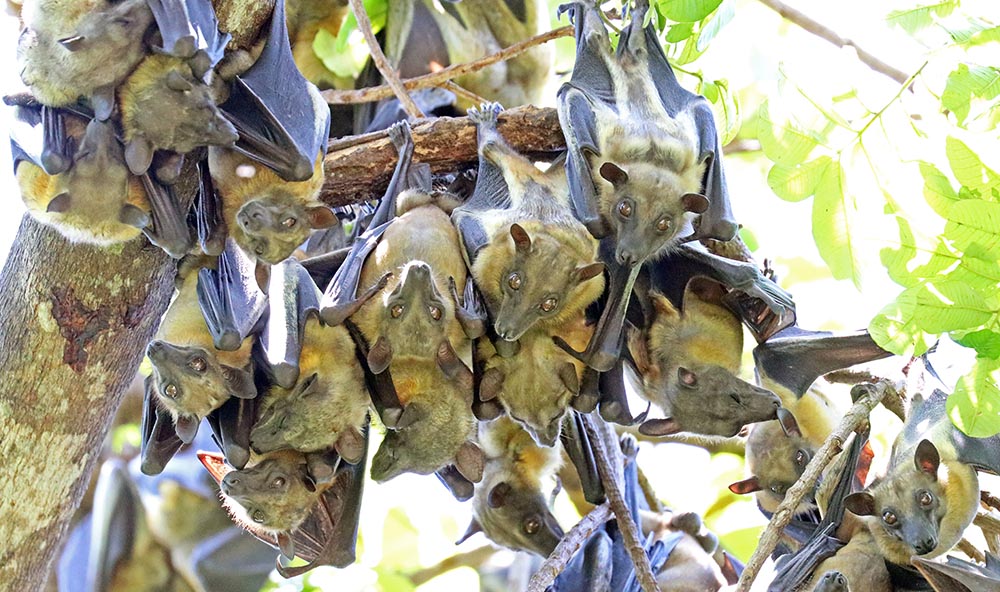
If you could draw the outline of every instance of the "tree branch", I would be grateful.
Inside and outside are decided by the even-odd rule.
[[[684,432],[662,436],[650,436],[642,434],[637,429],[629,428],[622,431],[633,435],[637,440],[655,443],[679,443],[702,448],[712,453],[725,452],[743,456],[745,453],[746,439],[738,436],[728,437],[704,435]]]
[[[434,565],[413,572],[407,576],[414,586],[419,586],[449,571],[462,567],[478,568],[496,554],[497,548],[490,545],[484,545],[467,552],[460,553],[446,558]]]
[[[975,547],[975,545],[965,538],[963,538],[956,544],[956,549],[960,551],[976,562],[981,563],[985,563],[985,557],[984,553]]]
[[[873,384],[856,385],[852,391],[852,395],[857,394],[856,402],[844,416],[837,428],[827,439],[811,460],[799,480],[789,489],[765,530],[737,585],[736,592],[748,592],[760,569],[779,541],[783,530],[794,516],[795,510],[808,493],[813,490],[822,472],[840,450],[847,437],[866,421],[873,408],[886,396],[886,392],[897,390],[887,381]]]
[[[439,71],[402,81],[401,85],[408,91],[439,86],[455,78],[483,69],[496,63],[514,58],[533,47],[558,38],[573,35],[573,26],[566,26],[539,35],[507,47],[495,53],[473,61],[444,68]],[[376,101],[393,96],[394,90],[388,85],[371,87],[349,91],[335,90],[326,90],[321,93],[329,104],[356,104]],[[353,4],[361,0],[351,0]]]
[[[890,78],[900,84],[906,83],[909,78],[908,74],[888,64],[857,45],[853,40],[842,37],[831,29],[794,8],[778,0],[757,0],[761,3],[775,11],[785,19],[810,33],[823,39],[841,48],[848,47],[854,48],[860,61],[873,70]]]
[[[543,563],[539,569],[530,579],[527,592],[545,592],[546,588],[552,584],[557,576],[562,572],[575,554],[594,532],[610,519],[612,513],[608,502],[595,507],[595,508],[585,516],[562,538],[548,558]]]
[[[411,118],[421,118],[425,116],[409,95],[406,88],[404,88],[393,66],[389,63],[373,33],[371,22],[364,7],[362,0],[348,0],[357,22],[358,27],[366,41],[374,64],[379,71],[394,95],[397,97],[407,114]]]

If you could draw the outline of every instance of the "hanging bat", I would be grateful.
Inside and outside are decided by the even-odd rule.
[[[154,49],[157,53],[172,56],[185,61],[195,78],[202,79],[223,58],[226,47],[233,37],[227,33],[220,33],[218,19],[213,6],[210,0],[147,0],[154,17],[159,34],[159,44]]]
[[[975,516],[980,497],[977,469],[1000,475],[1000,436],[977,438],[966,436],[953,425],[944,406],[948,395],[940,381],[934,380],[925,388],[931,392],[921,399],[914,399],[902,431],[894,442],[888,472],[863,491],[851,495],[845,500],[849,511],[863,517],[886,561],[907,566],[914,555],[930,559],[943,554],[957,544]],[[928,363],[928,377],[937,379]],[[919,369],[915,363],[910,369],[911,374]]]
[[[1000,588],[1000,561],[993,553],[985,552],[986,560],[984,566],[951,556],[947,556],[945,562],[932,561],[922,557],[913,558],[913,563],[933,587],[936,592],[992,592]]]
[[[271,268],[269,290],[269,316],[260,341],[266,356],[263,366],[274,379],[260,402],[259,417],[250,434],[250,444],[257,453],[266,453],[288,448],[307,453],[322,452],[333,448],[346,463],[357,464],[364,447],[362,428],[366,423],[369,399],[362,369],[354,358],[354,342],[344,326],[323,326],[318,317],[320,293],[307,271],[293,258]]]
[[[469,110],[469,118],[476,123],[480,158],[476,187],[472,197],[454,212],[452,218],[459,232],[472,275],[483,296],[497,336],[512,343],[533,327],[553,329],[576,317],[601,294],[603,265],[596,262],[596,243],[574,217],[566,198],[565,173],[557,166],[542,174],[530,161],[514,152],[496,130],[497,117],[502,108],[497,104],[484,104],[480,110]]]
[[[330,111],[317,88],[303,77],[296,66],[290,45],[286,21],[284,0],[279,0],[275,3],[263,50],[250,68],[235,78],[229,98],[220,107],[240,135],[234,150],[270,169],[283,181],[300,182],[312,179],[317,185],[322,182],[321,162],[329,135]],[[214,166],[212,175],[221,174],[228,178],[236,174],[235,167],[216,173]],[[288,187],[282,192],[294,192],[302,198],[305,194]],[[220,185],[224,199],[230,199],[227,191]],[[314,199],[314,190],[307,199]],[[280,217],[275,223],[286,220]]]
[[[846,544],[836,554],[820,563],[816,570],[814,580],[803,589],[810,592],[890,592],[894,590],[884,561],[870,532],[863,528],[855,533]]]
[[[77,3],[69,11],[61,0],[35,0],[24,3],[21,13],[23,29],[18,41],[18,62],[22,80],[41,103],[54,107],[71,106],[81,97],[88,98],[98,119],[102,121],[109,119],[114,107],[114,90],[146,55],[144,36],[154,18],[145,0],[87,0]]]
[[[528,551],[547,558],[565,534],[550,510],[550,499],[558,489],[555,477],[561,463],[559,448],[539,446],[517,422],[503,416],[491,421],[479,425],[479,443],[486,457],[482,481],[476,485],[472,508],[473,518],[468,530],[458,544],[477,532],[482,532],[493,542],[511,549]]]
[[[777,421],[757,425],[751,432],[747,447],[747,465],[754,476],[729,486],[733,492],[742,494],[758,492],[757,501],[765,511],[773,512],[784,498],[785,492],[800,477],[809,461],[839,422],[841,413],[824,393],[812,385],[818,377],[831,371],[887,357],[892,355],[877,346],[866,331],[840,334],[805,330],[792,325],[753,349],[758,382],[779,396],[783,408]],[[806,499],[800,510],[806,510],[813,506],[813,499]]]
[[[781,404],[777,395],[738,378],[743,347],[742,330],[738,319],[722,303],[725,292],[720,284],[704,277],[693,277],[687,283],[681,299],[676,306],[665,294],[655,290],[648,295],[652,316],[647,329],[630,331],[629,351],[642,382],[641,395],[664,410],[668,419],[647,420],[639,429],[645,434],[662,435],[682,431],[725,436],[735,435],[747,424],[774,419]]]

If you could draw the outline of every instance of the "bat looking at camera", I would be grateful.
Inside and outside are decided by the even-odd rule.
[[[340,462],[335,454],[326,455],[325,464],[320,465],[309,460],[299,452],[288,450],[253,456],[245,469],[236,470],[225,463],[220,455],[200,452],[198,456],[204,466],[219,484],[223,503],[236,523],[261,540],[279,549],[287,559],[296,556],[306,561],[306,565],[291,567],[284,565],[279,557],[276,568],[282,576],[288,578],[300,575],[320,565],[346,567],[354,562],[367,453],[368,430],[366,425],[363,435],[363,448],[360,462],[353,464]],[[317,466],[322,469],[322,477],[316,473]]]
[[[466,288],[464,302],[459,299],[457,284],[468,288],[467,274],[457,236],[447,214],[454,205],[450,196],[430,192],[429,182],[417,188],[408,188],[413,147],[408,124],[402,121],[389,129],[389,136],[399,152],[399,163],[367,231],[359,237],[327,289],[321,304],[321,316],[327,324],[338,325],[348,319],[357,328],[367,368],[375,385],[374,402],[389,430],[372,462],[371,478],[381,482],[407,471],[422,474],[434,473],[452,463],[466,480],[477,483],[482,476],[483,455],[475,443],[476,420],[472,412],[471,338],[483,333],[483,320],[472,291]]]

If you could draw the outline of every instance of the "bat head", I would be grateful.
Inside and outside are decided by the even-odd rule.
[[[501,339],[515,341],[536,324],[549,325],[561,324],[578,313],[599,296],[603,288],[603,265],[579,254],[579,249],[574,248],[579,236],[561,236],[565,229],[551,229],[531,234],[519,224],[511,224],[508,248],[514,252],[507,260],[511,263],[499,272],[500,301],[494,321],[495,330]]]
[[[812,592],[851,592],[850,583],[847,578],[839,571],[832,570],[824,573],[819,579]]]
[[[494,479],[477,486],[473,500],[473,512],[476,520],[486,535],[496,543],[511,549],[529,551],[545,558],[553,551],[564,534],[562,529],[550,510],[547,497],[540,488],[518,483],[517,480],[500,480]]]
[[[775,419],[777,411],[781,407],[780,399],[770,391],[751,384],[737,377],[730,371],[719,366],[694,364],[691,368],[681,366],[677,368],[676,382],[666,395],[672,417],[686,431],[710,435],[734,436],[747,424]]]
[[[599,169],[601,176],[612,185],[612,191],[601,200],[605,207],[602,213],[609,220],[617,238],[615,256],[619,264],[631,267],[670,248],[682,237],[690,234],[690,226],[693,219],[708,208],[708,199],[698,192],[701,185],[699,173],[695,184],[686,181],[668,169],[647,163],[637,162],[630,164],[628,172],[614,163],[605,161]]]
[[[892,467],[887,475],[864,491],[849,495],[845,499],[846,508],[857,515],[870,517],[871,531],[880,549],[891,562],[908,563],[911,556],[934,557],[950,549],[960,538],[962,533],[974,517],[979,495],[967,494],[974,499],[970,513],[959,503],[949,508],[950,497],[958,497],[956,490],[960,476],[943,465],[936,446],[928,440],[922,440],[914,450],[912,463],[901,461]],[[950,524],[942,524],[948,513],[952,513]],[[967,521],[962,519],[961,513],[968,514]],[[956,517],[961,524],[951,523]],[[970,468],[971,475],[974,480],[976,475]],[[950,488],[955,495],[949,497]],[[978,492],[978,480],[975,485]]]
[[[309,474],[303,456],[292,453],[279,453],[265,458],[243,470],[234,470],[225,474],[220,483],[220,490],[225,504],[235,521],[252,529],[261,529],[273,533],[290,531],[298,527],[309,515],[321,494]]]
[[[815,446],[802,436],[801,432],[783,427],[781,421],[767,421],[754,425],[747,442],[747,464],[754,477],[755,488],[734,488],[735,484],[729,489],[737,493],[746,493],[757,492],[757,500],[764,510],[773,512],[784,499],[787,491],[801,476],[815,452]],[[806,511],[814,507],[814,496],[808,496],[797,509],[797,513]],[[778,415],[784,415],[783,408]]]
[[[286,448],[307,451],[318,450],[328,448],[335,439],[336,434],[331,434],[329,428],[330,420],[329,413],[325,413],[331,401],[336,398],[332,390],[314,373],[299,381],[290,392],[271,392],[263,401],[273,400],[273,403],[262,411],[250,434],[250,444],[257,453],[267,453]],[[284,391],[276,386],[275,391]]]
[[[137,44],[141,47],[143,35],[152,20],[152,14],[144,2],[133,0],[127,0],[120,2],[98,2],[97,5],[104,5],[104,10],[91,10],[81,11],[81,16],[76,26],[74,36],[59,40],[62,45],[72,52],[100,50],[108,59],[120,58],[123,50],[130,46]]]
[[[405,406],[399,421],[400,428],[387,431],[379,448],[372,460],[370,472],[371,478],[377,482],[385,482],[405,472],[420,474],[431,474],[450,464],[454,464],[459,453],[468,440],[474,436],[477,423],[464,393],[456,392],[444,382],[434,386],[433,400],[411,400]]]
[[[338,222],[336,216],[328,207],[321,205],[306,205],[287,190],[275,187],[244,204],[237,212],[236,219],[239,232],[233,236],[244,250],[269,264],[277,264],[291,255],[294,250],[308,238],[312,230],[326,228]]]
[[[200,347],[174,345],[161,340],[155,340],[148,345],[146,353],[152,363],[154,388],[160,403],[172,414],[176,421],[180,417],[192,417],[200,420],[219,407],[231,396],[242,398],[255,398],[256,390],[250,373],[245,370],[221,364],[215,355]]]
[[[446,338],[455,321],[455,303],[447,293],[439,289],[439,285],[447,286],[446,282],[436,277],[432,268],[426,262],[413,260],[403,266],[398,282],[393,289],[384,291],[381,328],[382,336],[391,344],[393,356],[433,359],[441,341]]]

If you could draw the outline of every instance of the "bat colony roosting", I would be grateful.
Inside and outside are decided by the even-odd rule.
[[[797,328],[792,298],[753,262],[719,255],[739,247],[710,103],[679,86],[648,17],[648,0],[635,0],[613,51],[601,8],[589,0],[563,6],[576,30],[576,65],[557,97],[567,151],[543,169],[511,148],[497,130],[498,102],[467,109],[478,137],[479,169],[431,176],[428,165],[414,162],[411,130],[395,101],[357,113],[351,130],[386,130],[399,156],[392,178],[379,203],[332,210],[318,199],[332,114],[313,82],[333,78],[308,50],[318,28],[343,19],[346,7],[334,1],[282,0],[248,4],[246,22],[264,23],[259,32],[233,29],[230,6],[205,0],[25,0],[17,56],[32,99],[20,98],[12,140],[17,178],[29,213],[74,241],[107,245],[145,236],[179,261],[176,295],[146,352],[154,370],[145,383],[142,472],[158,474],[207,419],[220,452],[199,452],[235,522],[305,566],[277,565],[285,576],[353,562],[373,409],[386,430],[369,472],[380,483],[405,472],[436,475],[459,500],[472,500],[473,526],[498,544],[546,556],[565,534],[550,511],[551,485],[566,453],[578,474],[587,502],[599,504],[620,490],[644,544],[661,590],[719,590],[742,570],[692,514],[658,515],[640,494],[635,441],[615,436],[608,422],[635,426],[648,437],[687,432],[731,437],[750,425],[747,456],[751,477],[730,487],[736,493],[756,493],[762,512],[773,512],[841,418],[831,402],[812,382],[827,372],[888,356],[865,332],[837,335]],[[789,527],[774,590],[998,590],[995,556],[984,567],[958,560],[931,562],[953,548],[973,519],[980,499],[976,470],[1000,472],[1000,438],[965,438],[945,417],[943,385],[911,363],[910,374],[924,376],[886,474],[862,490],[872,456],[859,432]],[[391,0],[385,45],[404,77],[493,51],[538,34],[546,3],[473,0],[441,4]],[[552,590],[638,590],[643,574],[636,572],[625,531],[609,521],[597,529],[556,579]],[[476,94],[511,105],[537,100],[548,73],[546,49],[540,48],[457,80]],[[739,379],[743,323],[753,332],[758,385]],[[412,93],[427,113],[453,109],[454,95],[439,89]],[[626,379],[662,416],[632,415],[626,399]],[[200,185],[190,212],[175,195],[175,182],[196,174]],[[612,484],[597,469],[602,459],[611,461]],[[354,220],[348,237],[341,220]]]

